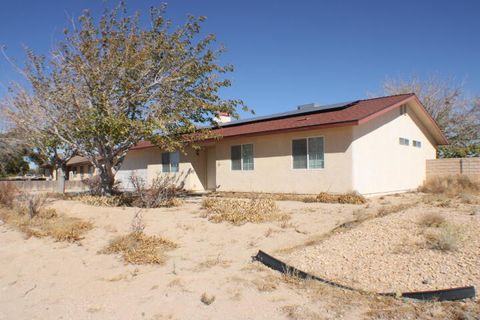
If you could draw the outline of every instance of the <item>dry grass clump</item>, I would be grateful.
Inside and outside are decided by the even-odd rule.
[[[480,314],[480,304],[475,301],[427,301],[421,302],[413,300],[389,298],[380,298],[368,299],[369,306],[369,310],[364,314],[367,319],[396,319],[400,320],[409,319],[416,319],[435,320],[439,319],[460,320],[471,320],[478,319],[478,314]]]
[[[451,196],[455,196],[459,195],[463,193],[480,193],[480,182],[476,182],[471,179],[467,176],[463,175],[456,175],[454,176],[436,177],[428,179],[418,190],[425,193],[443,194]]]
[[[342,194],[333,194],[322,192],[315,197],[306,197],[302,200],[305,202],[314,202],[329,203],[352,204],[364,204],[367,202],[366,198],[359,194],[354,192]]]
[[[8,208],[12,208],[14,204],[14,202],[18,193],[18,190],[15,185],[11,182],[0,182],[0,206],[4,206]]]
[[[425,233],[426,243],[430,248],[443,251],[454,251],[458,249],[460,243],[462,238],[460,229],[458,226],[445,222],[438,226],[435,230],[430,229]]]
[[[236,225],[240,225],[248,222],[255,223],[260,223],[270,221],[280,221],[287,220],[289,216],[280,212],[274,200],[270,199],[238,199],[216,198],[205,198],[202,203],[202,207],[207,210],[207,216],[209,220],[217,223],[226,221]]]
[[[110,242],[107,247],[99,252],[103,254],[115,254],[120,253],[126,263],[137,264],[163,264],[166,260],[164,253],[165,251],[170,250],[176,247],[175,243],[165,238],[157,236],[150,236],[140,233],[132,232],[126,235],[117,237]]]
[[[382,217],[390,214],[400,212],[408,209],[416,205],[415,203],[402,203],[402,204],[386,206],[382,206],[382,207],[378,209],[377,214],[378,217]]]
[[[211,193],[212,197],[231,198],[255,199],[270,199],[278,201],[302,201],[307,195],[303,194],[287,193],[275,193],[253,192],[234,192],[220,191],[222,192],[216,191],[218,192]]]
[[[113,196],[107,197],[108,196],[87,195],[80,195],[73,198],[86,204],[96,206],[111,207],[115,207],[122,206],[123,201],[122,201],[121,197],[117,196]]]
[[[38,213],[31,219],[27,208],[17,210],[5,209],[0,209],[0,218],[9,224],[14,226],[24,233],[29,237],[34,236],[40,238],[47,237],[51,237],[58,241],[74,242],[83,239],[83,234],[93,228],[92,223],[84,221],[80,219],[58,214],[55,209],[40,209]]]
[[[441,215],[437,213],[428,213],[421,217],[420,221],[419,219],[419,224],[425,227],[433,227],[437,228],[439,227],[446,222],[445,218]]]
[[[159,236],[148,236],[143,233],[145,226],[140,211],[138,211],[132,220],[131,228],[132,230],[129,234],[117,237],[111,241],[104,249],[98,252],[104,254],[115,254],[120,253],[126,263],[137,264],[163,264],[166,260],[164,252],[175,248],[176,244],[170,240]]]

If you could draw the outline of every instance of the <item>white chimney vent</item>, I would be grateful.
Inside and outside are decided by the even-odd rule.
[[[231,121],[231,117],[228,113],[222,112],[221,111],[215,119],[216,122],[219,123],[227,123]]]

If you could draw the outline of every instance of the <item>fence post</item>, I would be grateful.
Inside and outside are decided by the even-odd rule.
[[[63,168],[58,168],[57,171],[57,192],[62,193],[66,192],[65,191],[65,175],[62,169]]]

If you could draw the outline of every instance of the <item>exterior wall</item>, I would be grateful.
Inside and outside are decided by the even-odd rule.
[[[144,179],[149,183],[158,175],[163,176],[167,175],[174,176],[177,185],[191,191],[204,191],[206,184],[205,155],[202,149],[198,153],[194,150],[188,150],[186,154],[180,153],[179,173],[162,173],[161,157],[162,151],[158,148],[147,148],[149,149],[133,150],[128,152],[120,169],[116,174],[116,180],[121,182],[121,188],[126,189],[131,189],[130,176],[134,174]]]
[[[468,176],[473,179],[480,181],[480,158],[454,158],[450,159],[443,159],[427,160],[426,167],[426,171],[427,179],[432,178],[439,176],[458,175],[462,174]]]
[[[210,190],[215,190],[217,185],[216,182],[216,148],[214,147],[207,147],[206,150],[207,173],[207,189]]]
[[[353,129],[354,140],[353,145],[353,186],[355,190],[362,194],[388,193],[414,189],[421,185],[426,177],[426,160],[436,158],[436,150],[431,138],[410,107],[408,106],[406,114],[400,116],[400,109],[395,109]],[[399,137],[409,138],[409,146],[399,145]],[[414,139],[422,142],[421,148],[413,147],[411,143]]]
[[[59,192],[58,187],[58,181],[0,181],[0,184],[13,184],[17,188],[25,192],[50,192],[54,193]],[[88,187],[84,183],[80,181],[65,181],[65,192],[81,192],[88,191]]]
[[[335,192],[339,193],[352,191],[352,152],[351,148],[352,134],[352,127],[345,127],[341,128],[335,128],[275,134],[271,135],[224,139],[216,143],[216,182],[218,191],[260,192],[281,193],[304,193]],[[324,136],[324,151],[325,169],[293,169],[292,148],[292,140],[296,139],[317,136]],[[254,171],[231,171],[230,147],[234,145],[252,143],[254,147]]]
[[[86,164],[81,164],[83,165],[76,165],[68,166],[67,168],[68,180],[73,181],[80,181],[84,179],[91,178],[96,173],[92,174],[89,173],[89,169],[90,165]],[[75,175],[73,170],[76,168],[76,173]],[[83,169],[83,174],[79,172]]]

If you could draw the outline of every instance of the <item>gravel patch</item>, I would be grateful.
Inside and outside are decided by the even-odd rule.
[[[420,205],[405,211],[366,221],[354,228],[343,233],[336,234],[319,244],[302,248],[281,258],[293,266],[321,277],[361,289],[378,292],[398,292],[441,289],[471,285],[480,288],[480,217],[463,212],[453,212],[451,208],[442,209]],[[431,249],[426,245],[425,234],[428,230],[417,223],[423,215],[432,212],[441,213],[449,223],[453,223],[461,228],[462,239],[457,251],[443,251]]]

